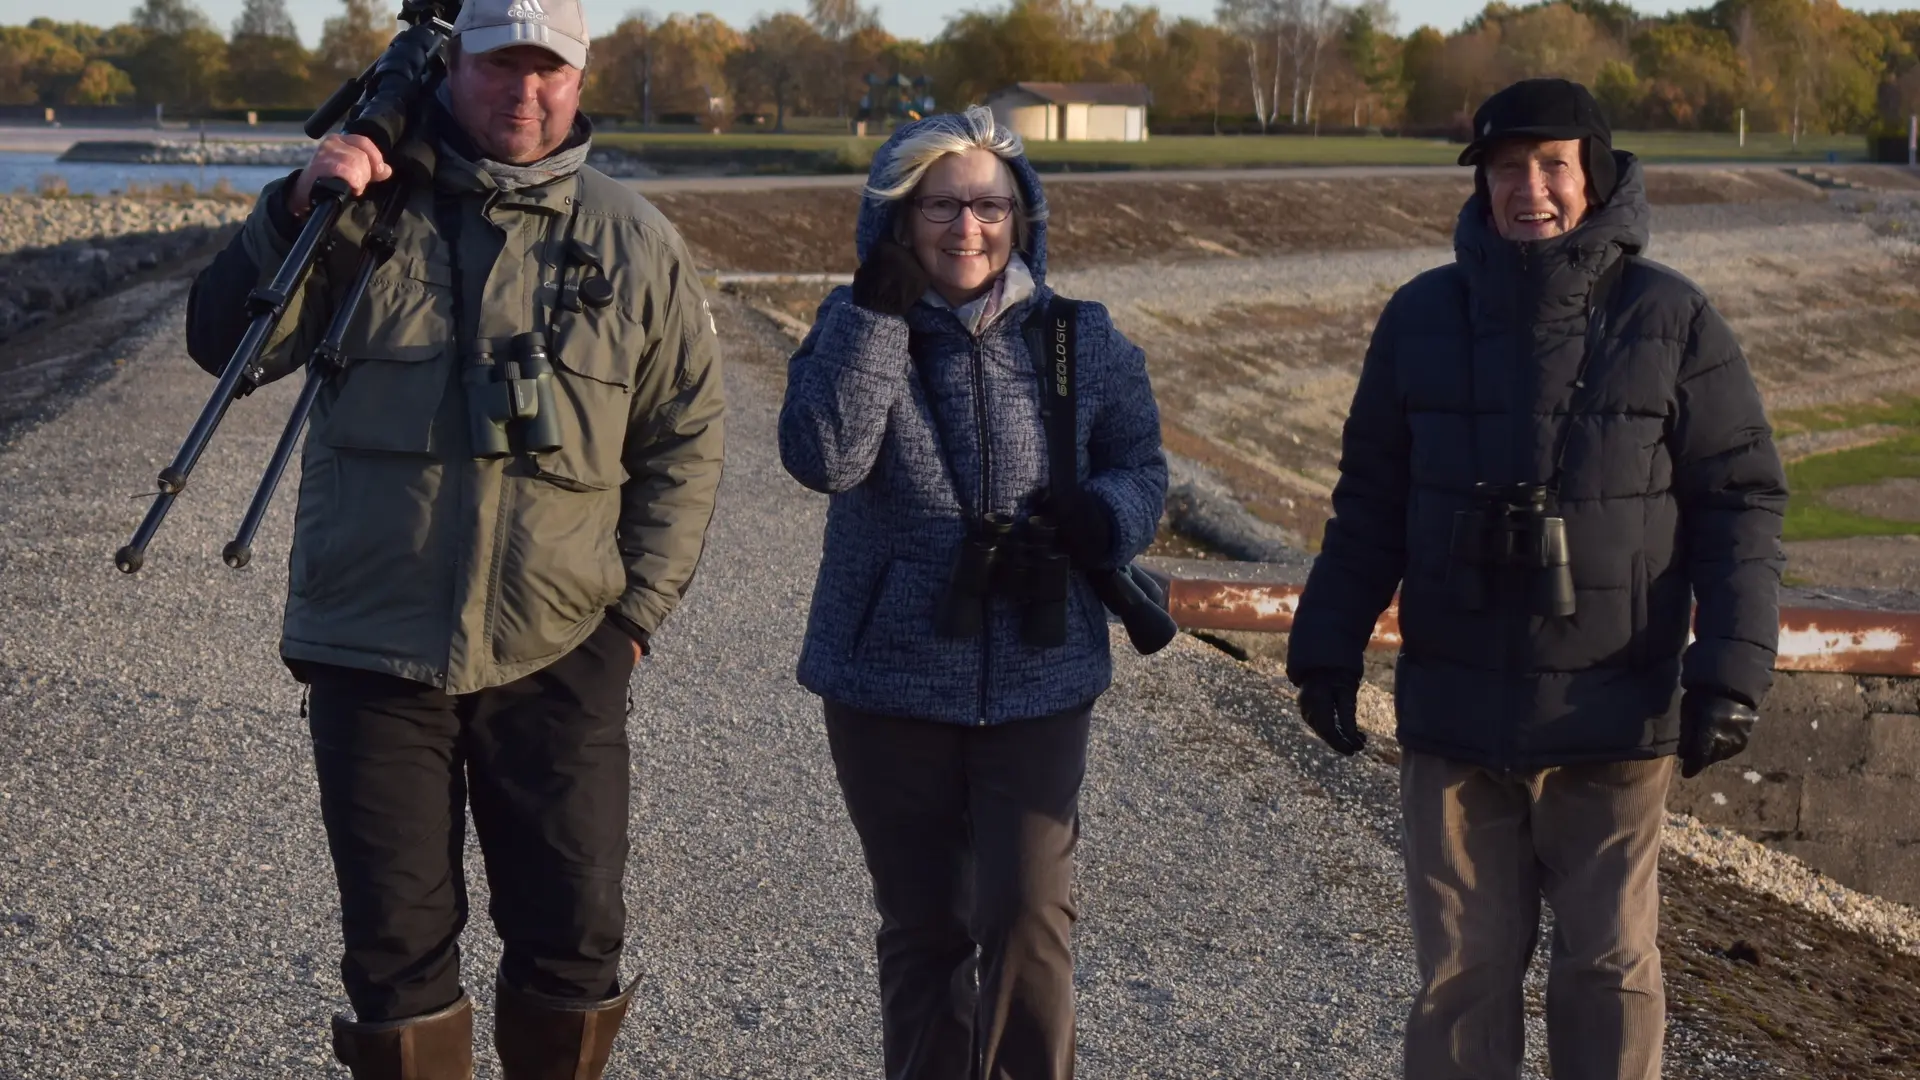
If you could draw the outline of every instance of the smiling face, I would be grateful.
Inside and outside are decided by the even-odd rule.
[[[578,111],[582,72],[545,49],[524,44],[477,54],[456,53],[448,74],[449,92],[455,119],[489,159],[510,164],[533,164],[557,150],[567,139]]]
[[[1498,144],[1488,150],[1483,161],[1495,226],[1500,236],[1511,241],[1536,241],[1558,236],[1577,227],[1588,212],[1587,180],[1582,163],[1581,142],[1576,139],[1538,142],[1515,140]]]
[[[925,200],[943,199],[968,201],[991,197],[1013,199],[1014,183],[1010,168],[989,150],[974,149],[941,157],[929,169],[901,210],[906,216],[909,245],[941,296],[957,307],[984,292],[1007,266],[1012,251],[1017,209],[995,223],[981,223],[972,210],[961,210],[949,223],[930,222],[917,205]]]

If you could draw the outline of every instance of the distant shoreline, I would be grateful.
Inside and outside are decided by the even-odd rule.
[[[308,146],[291,142],[165,139],[116,140],[82,140],[74,143],[57,158],[60,163],[94,163],[160,165],[250,165],[301,166],[307,161],[311,152]]]
[[[86,126],[10,125],[0,124],[0,152],[13,152],[63,154],[77,143],[95,141],[199,143],[200,127],[170,124],[158,129],[152,126]],[[313,145],[297,124],[283,124],[250,126],[236,123],[207,124],[206,136],[209,141],[282,144]]]

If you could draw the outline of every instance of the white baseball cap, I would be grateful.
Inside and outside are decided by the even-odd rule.
[[[590,40],[580,0],[465,0],[454,28],[463,52],[478,54],[521,45],[530,45],[545,49],[576,68],[586,68]]]

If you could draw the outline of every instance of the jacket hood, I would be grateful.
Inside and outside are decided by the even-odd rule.
[[[1572,267],[1593,277],[1620,256],[1640,254],[1649,243],[1651,211],[1647,200],[1643,167],[1633,154],[1614,150],[1618,179],[1614,192],[1605,203],[1590,209],[1586,219],[1572,231],[1546,240],[1521,242],[1504,240],[1493,226],[1489,197],[1481,190],[1468,199],[1459,216],[1454,239],[1457,260],[1474,276],[1516,274],[1529,277],[1552,277],[1560,269]]]
[[[1024,154],[1006,160],[1026,201],[1029,216],[1037,219],[1028,226],[1026,243],[1021,249],[1022,256],[1037,285],[1044,284],[1046,272],[1046,200],[1039,176]],[[896,213],[904,200],[879,200],[863,193],[855,237],[857,257],[863,262],[874,245],[889,234]],[[874,154],[868,178],[869,187],[879,185],[901,142],[906,138],[931,126],[962,130],[962,119],[956,114],[941,114],[915,121],[898,128]]]

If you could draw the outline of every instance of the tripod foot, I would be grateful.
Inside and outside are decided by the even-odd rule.
[[[236,569],[244,568],[251,560],[251,546],[236,540],[230,542],[224,547],[222,555],[223,559],[229,567]]]
[[[144,551],[131,545],[119,549],[115,556],[115,564],[120,571],[125,574],[132,574],[141,569],[144,563]]]

